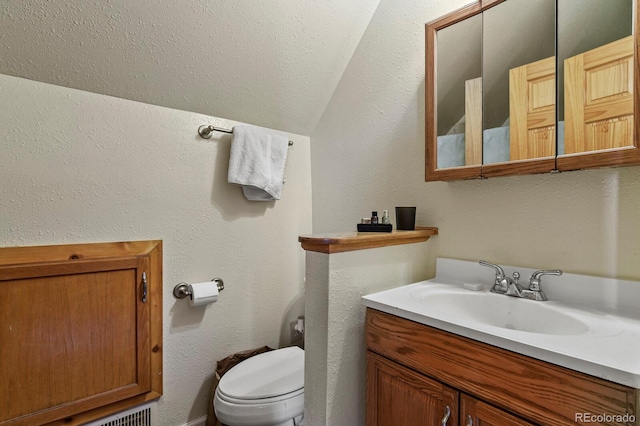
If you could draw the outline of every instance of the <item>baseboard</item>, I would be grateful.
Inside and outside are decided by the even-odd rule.
[[[207,421],[207,416],[203,416],[203,417],[196,419],[192,420],[182,426],[205,426]]]

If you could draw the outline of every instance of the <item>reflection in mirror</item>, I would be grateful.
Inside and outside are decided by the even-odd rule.
[[[483,164],[487,164],[555,156],[555,32],[556,0],[509,0],[483,11],[483,20]]]
[[[569,154],[630,146],[634,145],[633,106],[633,0],[558,0],[558,155]]]
[[[437,83],[437,169],[481,164],[481,155],[482,143],[481,138],[482,114],[481,91],[482,53],[482,16],[478,14],[437,31],[436,79]]]

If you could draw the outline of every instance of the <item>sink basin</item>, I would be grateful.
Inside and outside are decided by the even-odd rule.
[[[419,298],[422,303],[453,316],[462,321],[468,321],[485,325],[524,332],[552,335],[577,335],[589,332],[589,326],[584,322],[564,312],[539,302],[518,299],[511,297],[487,292],[462,294],[454,293],[426,294],[422,295],[418,293],[413,295]]]
[[[405,285],[365,296],[361,300],[367,307],[478,341],[628,386],[640,389],[640,316],[640,282],[565,273],[560,277],[546,277],[542,285],[549,301],[535,301],[491,293],[489,289],[495,280],[494,273],[476,262],[438,258],[434,279]],[[510,276],[516,269],[526,278],[536,270],[524,268],[505,267],[505,272]]]

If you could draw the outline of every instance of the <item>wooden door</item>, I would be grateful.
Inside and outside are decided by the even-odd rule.
[[[446,417],[445,424],[454,426],[458,424],[458,392],[438,382],[368,351],[367,356],[367,426],[430,426],[443,424],[442,420]]]
[[[477,399],[465,394],[461,394],[460,399],[460,412],[461,424],[467,426],[533,426],[536,424],[526,421]]]
[[[564,64],[565,74],[564,94],[565,110],[565,154],[569,154],[633,146],[634,142],[633,96],[634,62],[633,36],[629,36],[579,55],[566,59]]]
[[[482,77],[465,81],[465,165],[482,165],[482,143],[483,139],[482,134]]]
[[[509,74],[510,130],[510,160],[513,161],[555,156],[556,138],[556,82],[555,74],[556,70],[555,57],[551,57],[512,69]]]
[[[65,418],[69,424],[72,416],[152,391],[150,291],[151,271],[149,256],[134,256],[81,259],[73,257],[69,260],[55,261],[34,261],[21,264],[0,264],[0,375],[2,382],[0,389],[0,425],[38,425]]]

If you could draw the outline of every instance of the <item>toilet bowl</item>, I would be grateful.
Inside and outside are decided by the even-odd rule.
[[[253,356],[235,366],[222,376],[216,390],[213,403],[216,416],[219,421],[228,426],[297,426],[304,425],[304,351],[297,347],[288,347]]]

